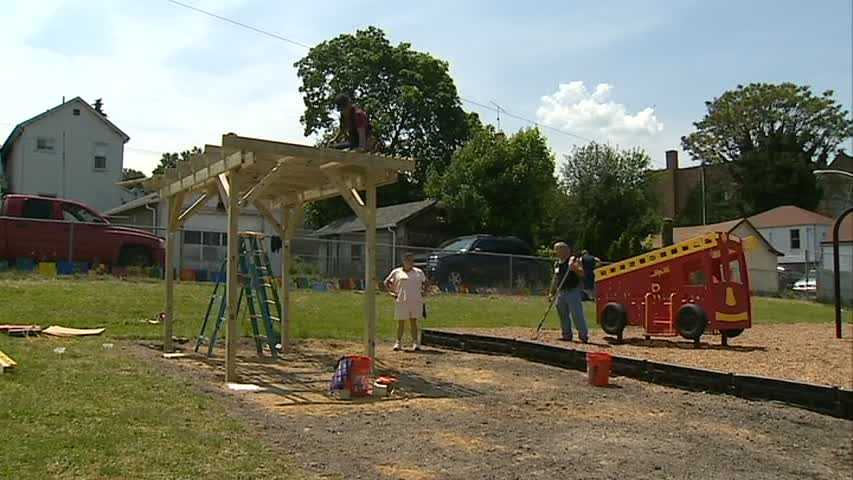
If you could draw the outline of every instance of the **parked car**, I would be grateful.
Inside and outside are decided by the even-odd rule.
[[[797,292],[812,293],[816,292],[817,288],[817,281],[815,277],[806,277],[799,280],[794,283],[792,289]]]
[[[503,237],[488,235],[473,235],[451,239],[442,244],[433,252],[415,257],[415,264],[424,270],[430,280],[441,288],[453,290],[462,286],[469,287],[508,287],[512,278],[512,287],[540,285],[549,281],[551,262],[547,259],[535,257],[531,248],[523,241],[514,237]]]
[[[52,261],[67,260],[128,266],[148,266],[164,264],[164,243],[162,239],[145,231],[111,225],[107,219],[86,205],[74,201],[33,195],[10,194],[0,199],[0,258],[11,260],[18,258],[31,258],[37,261]]]

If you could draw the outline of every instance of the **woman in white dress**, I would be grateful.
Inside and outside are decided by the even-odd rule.
[[[423,296],[426,286],[426,277],[423,271],[414,266],[414,255],[408,252],[403,258],[403,266],[393,269],[384,281],[384,285],[391,296],[395,298],[395,318],[398,322],[396,342],[393,348],[396,352],[400,349],[406,321],[410,323],[414,351],[420,350],[418,326],[418,320],[423,318],[424,306]]]

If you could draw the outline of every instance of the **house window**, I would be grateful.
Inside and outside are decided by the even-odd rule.
[[[55,149],[55,138],[51,137],[36,137],[36,151],[44,153],[54,153]]]
[[[74,110],[73,108],[73,116],[80,116],[80,110],[79,108],[75,108]]]
[[[800,249],[800,229],[790,229],[790,247],[792,250],[796,250]]]
[[[107,145],[104,143],[96,143],[94,149],[94,170],[107,170]]]
[[[196,231],[188,231],[183,232],[183,238],[184,244],[191,245],[202,245],[202,232]]]

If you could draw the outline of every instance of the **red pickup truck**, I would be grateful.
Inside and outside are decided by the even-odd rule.
[[[37,261],[68,261],[127,266],[143,266],[164,265],[164,243],[162,239],[144,231],[111,225],[107,219],[85,205],[69,200],[29,195],[9,194],[0,199],[0,258],[11,260],[18,258],[31,258]]]

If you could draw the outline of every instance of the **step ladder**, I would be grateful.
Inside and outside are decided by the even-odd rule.
[[[239,232],[239,251],[238,280],[241,286],[235,315],[239,316],[242,305],[245,298],[253,336],[258,356],[262,356],[265,343],[272,357],[276,359],[281,348],[281,338],[276,327],[280,325],[281,309],[275,278],[273,277],[268,255],[263,246],[264,234],[252,232]],[[207,344],[207,357],[211,356],[227,317],[227,296],[226,279],[227,261],[222,261],[220,272],[213,290],[196,343],[195,349],[197,353],[203,344]]]

